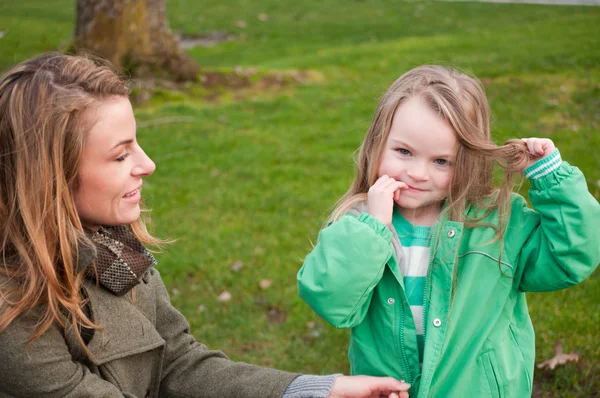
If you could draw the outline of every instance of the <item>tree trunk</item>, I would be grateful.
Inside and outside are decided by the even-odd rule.
[[[106,58],[122,71],[128,71],[138,76],[165,72],[177,80],[192,80],[196,78],[199,67],[180,47],[178,40],[167,26],[165,0],[77,0],[76,21],[74,43],[77,50],[83,52],[89,52]]]

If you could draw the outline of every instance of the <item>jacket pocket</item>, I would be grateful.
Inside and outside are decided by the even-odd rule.
[[[497,364],[496,358],[493,351],[489,351],[481,354],[479,359],[484,371],[485,376],[489,387],[490,397],[497,398],[501,398],[503,397],[501,385],[502,385],[501,380],[499,373],[499,368]]]

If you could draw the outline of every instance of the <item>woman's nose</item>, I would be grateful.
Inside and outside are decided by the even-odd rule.
[[[155,171],[156,167],[155,163],[151,159],[142,149],[140,159],[137,165],[133,168],[132,174],[139,176],[149,176]]]

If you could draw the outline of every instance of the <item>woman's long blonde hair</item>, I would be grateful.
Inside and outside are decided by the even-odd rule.
[[[78,268],[81,245],[92,245],[85,235],[74,203],[73,194],[77,190],[80,161],[90,121],[83,117],[84,111],[116,96],[128,97],[129,91],[128,84],[107,64],[88,58],[51,53],[18,64],[4,74],[0,81],[0,271],[3,281],[0,285],[0,333],[20,315],[34,309],[41,311],[41,315],[29,342],[38,338],[55,322],[64,327],[71,324],[82,346],[81,329],[102,329],[82,312],[85,301],[81,291],[83,274]],[[160,242],[148,233],[143,220],[139,219],[130,227],[143,243],[155,244]]]
[[[498,231],[497,238],[501,239],[503,235],[503,226],[510,214],[510,197],[514,187],[513,178],[514,174],[524,169],[530,157],[524,142],[518,139],[509,140],[502,146],[497,145],[492,141],[490,129],[490,111],[483,87],[477,78],[447,67],[425,65],[410,70],[395,81],[382,97],[374,116],[373,121],[359,150],[356,178],[348,191],[338,202],[329,219],[330,223],[345,214],[355,204],[366,199],[367,192],[377,179],[382,156],[390,131],[395,111],[402,102],[412,97],[419,97],[452,126],[456,134],[458,142],[451,183],[445,209],[450,220],[465,222],[469,225],[475,226],[490,210],[498,209],[501,226],[492,226]],[[486,213],[475,218],[466,219],[466,209],[469,204],[476,204],[485,207]],[[500,187],[496,188],[493,180],[494,163],[501,165],[504,170],[504,180]]]

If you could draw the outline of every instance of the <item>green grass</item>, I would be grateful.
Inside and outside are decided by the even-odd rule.
[[[136,111],[140,123],[167,117],[190,117],[181,123],[155,124],[138,130],[139,140],[159,166],[144,190],[153,215],[152,229],[161,236],[178,240],[159,256],[159,267],[176,305],[189,319],[195,336],[210,347],[224,349],[233,359],[309,373],[347,372],[348,332],[325,325],[297,296],[295,276],[329,210],[354,178],[352,157],[370,123],[379,96],[398,75],[421,63],[443,63],[471,71],[484,81],[494,116],[493,131],[498,143],[509,137],[548,136],[556,142],[564,158],[583,169],[595,198],[600,198],[600,135],[600,8],[442,2],[307,0],[299,4],[270,0],[240,2],[167,0],[171,28],[189,34],[203,34],[213,31],[231,32],[237,39],[209,48],[195,48],[189,53],[208,69],[231,70],[240,65],[266,71],[311,70],[321,77],[309,84],[289,86],[280,92],[258,92],[237,102],[233,93],[214,104],[189,95],[162,93]],[[555,340],[562,339],[565,352],[579,352],[580,362],[557,368],[554,372],[536,371],[536,383],[540,396],[595,396],[600,388],[600,350],[597,327],[600,323],[600,271],[581,284],[565,291],[529,295],[530,311],[537,334],[537,363],[552,356]],[[73,30],[74,8],[73,0],[25,0],[0,6],[0,70],[42,51],[64,48]],[[268,312],[284,314],[284,322],[269,323]],[[223,304],[216,299],[225,289],[232,294],[232,301]],[[275,283],[263,291],[258,283],[265,278]],[[229,268],[236,260],[244,264],[238,273]],[[258,13],[267,13],[267,21],[258,20]],[[236,27],[238,19],[246,22],[246,28]]]

